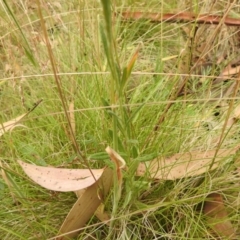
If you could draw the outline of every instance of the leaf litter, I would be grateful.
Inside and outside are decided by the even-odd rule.
[[[4,135],[5,133],[10,132],[15,128],[18,127],[22,127],[26,128],[26,126],[22,124],[19,123],[43,101],[41,100],[39,100],[39,101],[35,103],[31,109],[27,112],[15,118],[3,123],[0,123],[0,137]],[[1,171],[0,173],[3,179],[10,190],[10,193],[16,204],[17,202],[17,200],[15,198],[14,190],[13,192],[12,190],[14,187],[11,181],[11,180],[4,170],[7,163],[3,163],[2,159],[1,161],[0,159],[0,165]]]
[[[103,212],[104,205],[103,202],[111,187],[113,180],[113,172],[110,168],[96,169],[92,169],[93,177],[89,169],[62,169],[51,167],[44,167],[26,163],[18,159],[18,162],[28,177],[38,184],[46,189],[63,192],[74,191],[78,198],[76,202],[70,210],[59,231],[59,235],[54,239],[61,240],[67,237],[73,237],[77,235],[80,230],[84,225],[93,215],[96,211],[96,216],[102,221],[106,222],[109,219],[108,214]],[[122,181],[121,169],[125,167],[126,164],[124,160],[119,154],[109,147],[105,148],[116,167],[116,173],[120,182]]]
[[[105,169],[92,169],[94,176],[94,178],[91,173],[88,169],[68,169],[49,167],[36,166],[31,164],[25,163],[19,160],[18,162],[26,174],[35,182],[41,186],[47,189],[55,191],[68,192],[73,191],[77,191],[88,187],[95,183],[95,179],[98,180],[101,176],[104,170]]]
[[[13,119],[3,123],[0,123],[0,137],[5,133],[12,130],[13,129],[18,126],[26,127],[24,125],[20,124],[19,124],[23,118],[24,118],[38,106],[42,101],[42,99],[41,99],[37,101],[29,111]]]
[[[22,119],[28,115],[28,113],[24,113],[26,114],[23,114],[9,121],[5,122],[0,125],[0,137],[5,133],[12,130],[16,127],[20,126],[25,127],[24,125],[18,123],[22,120]]]
[[[216,169],[223,160],[225,158],[229,157],[233,155],[237,152],[240,147],[239,145],[231,149],[220,149],[217,153],[217,157],[215,154],[217,149],[205,151],[206,152],[200,152],[196,151],[184,153],[178,153],[168,158],[164,158],[162,157],[156,158],[150,162],[148,166],[144,163],[140,163],[137,170],[136,175],[141,176],[146,175],[144,174],[149,174],[151,178],[161,179],[166,180],[173,180],[182,178],[187,177],[197,176],[207,172],[212,162],[214,157],[215,157],[215,160],[211,170]]]
[[[236,239],[236,235],[235,230],[232,224],[229,220],[228,212],[227,211],[224,205],[223,198],[221,194],[217,193],[212,193],[207,196],[206,202],[205,200],[204,204],[203,213],[205,214],[207,218],[207,222],[209,226],[215,233],[216,234],[221,237],[226,237],[229,239]]]
[[[113,176],[114,172],[109,168],[104,168],[102,174],[99,179],[90,186],[86,188],[83,192],[80,192],[80,196],[68,214],[61,227],[59,231],[59,235],[55,240],[62,240],[68,237],[73,237],[77,236],[82,227],[84,227],[85,223],[95,214],[98,218],[98,219],[106,224],[110,219],[109,215],[103,211],[104,207],[104,201],[110,190],[111,186],[113,182]],[[123,181],[122,180],[122,176],[120,173],[122,168],[124,168],[126,164],[123,158],[115,151],[107,146],[106,151],[109,155],[110,159],[113,161],[116,167],[116,173],[118,177],[119,182]],[[75,193],[78,195],[79,192]]]
[[[69,238],[77,236],[82,227],[84,227],[85,223],[90,219],[108,194],[112,184],[113,176],[113,171],[109,168],[105,168],[100,178],[92,185],[87,188],[84,192],[77,200],[68,214],[61,227],[59,231],[59,235],[54,239],[58,240],[62,240],[67,237]]]
[[[65,239],[65,237],[72,237],[77,236],[79,232],[84,225],[94,214],[103,222],[110,221],[109,215],[103,211],[104,205],[104,200],[108,193],[113,182],[113,177],[115,173],[121,184],[122,179],[121,169],[126,168],[126,164],[124,160],[119,154],[109,147],[107,147],[106,151],[109,155],[110,159],[116,164],[115,172],[108,167],[101,169],[91,169],[96,179],[96,182],[88,169],[62,169],[51,167],[41,167],[25,163],[19,160],[18,162],[28,176],[34,181],[40,185],[50,190],[66,192],[69,191],[74,191],[78,198],[76,202],[68,214],[60,229],[59,234],[56,239],[59,240]],[[215,155],[216,149],[203,152],[196,151],[185,153],[178,153],[168,158],[156,158],[150,162],[148,166],[144,163],[140,163],[135,176],[142,176],[148,173],[152,179],[172,180],[199,175],[208,171],[210,165],[215,157],[215,160],[212,170],[218,167],[222,160],[235,154],[240,146],[237,146],[231,149],[220,149],[216,157]],[[214,208],[206,200],[205,204],[204,213],[209,214],[209,209]],[[217,224],[215,228],[219,228]]]
[[[60,230],[61,233],[66,233],[81,228],[91,217],[102,202],[109,191],[112,184],[113,172],[110,168],[98,169],[93,169],[94,175],[97,181],[95,179],[91,179],[91,175],[88,169],[58,169],[51,167],[39,167],[19,161],[19,163],[28,176],[37,183],[44,187],[45,187],[45,181],[48,183],[46,188],[53,190],[55,189],[48,188],[51,181],[51,187],[55,187],[59,189],[55,191],[63,191],[63,189],[70,189],[66,191],[75,191],[78,197],[77,201],[69,213]],[[207,172],[212,161],[215,157],[215,163],[211,169],[217,168],[224,159],[236,153],[238,149],[238,147],[231,149],[220,149],[217,156],[215,156],[217,149],[211,150],[204,152],[200,152],[178,153],[169,158],[160,157],[153,160],[147,166],[143,163],[140,163],[136,174],[140,176],[147,174],[152,178],[167,180],[173,180],[186,177],[196,176]],[[222,196],[219,194],[211,194],[207,197],[213,200],[205,200],[204,213],[214,219],[213,228],[214,230],[222,235],[227,237],[234,234],[233,226],[228,221],[224,223],[225,225],[219,225],[215,224],[216,219],[227,217],[226,210],[224,206]],[[23,118],[17,118],[12,120],[14,122],[6,122],[10,125],[4,125],[5,123],[0,126],[0,136],[2,136],[5,132],[13,129],[12,125],[16,127],[18,122]],[[117,171],[118,177],[122,181],[122,176],[119,172],[121,168],[118,163]],[[112,153],[112,159],[122,159]],[[70,113],[74,109],[74,105],[70,105],[69,109]],[[69,233],[67,237],[72,237],[76,235],[76,233]],[[75,119],[70,123],[75,130]],[[72,185],[78,185],[78,187],[71,189]],[[227,73],[222,76],[229,75],[229,68]],[[63,239],[60,235],[58,239]],[[225,226],[228,226],[227,230],[223,230],[226,229]],[[212,20],[209,21],[212,25]],[[101,208],[98,209],[101,213]],[[37,178],[35,181],[35,174]],[[229,20],[228,17],[225,21]],[[21,117],[26,117],[22,115]],[[56,173],[61,173],[57,175]]]

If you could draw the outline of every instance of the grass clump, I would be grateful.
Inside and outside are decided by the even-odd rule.
[[[216,170],[199,176],[171,181],[153,181],[144,176],[136,178],[135,173],[139,162],[151,160],[158,156],[169,157],[178,152],[204,151],[216,148],[231,148],[239,144],[238,131],[238,124],[235,113],[239,103],[238,86],[232,85],[231,76],[221,83],[216,80],[232,60],[237,58],[237,40],[239,33],[234,27],[209,27],[192,23],[152,23],[148,20],[130,21],[122,21],[117,13],[124,11],[155,11],[160,13],[186,11],[215,14],[224,9],[224,1],[218,4],[209,6],[201,2],[192,3],[178,2],[160,4],[154,0],[150,3],[126,1],[123,3],[103,1],[99,2],[41,2],[40,7],[52,53],[47,52],[46,40],[36,4],[13,1],[9,5],[3,4],[1,23],[0,28],[2,32],[0,54],[1,59],[0,100],[0,122],[5,122],[27,112],[39,99],[44,100],[30,115],[21,122],[25,127],[19,127],[1,136],[0,143],[0,155],[2,174],[0,181],[0,197],[1,201],[0,220],[0,235],[4,239],[47,239],[57,235],[59,227],[76,199],[73,193],[60,193],[48,191],[33,183],[24,175],[17,163],[17,159],[43,166],[51,165],[72,168],[99,168],[110,164],[104,150],[108,145],[115,149],[126,161],[129,170],[124,172],[123,184],[120,190],[115,182],[112,192],[105,203],[105,210],[113,217],[110,226],[104,224],[94,217],[86,224],[78,239],[131,239],[214,239],[214,235],[210,228],[202,210],[206,197],[213,192],[219,192],[223,197],[229,218],[236,229],[239,224],[239,199],[238,186],[239,176],[232,173],[238,166],[237,158]],[[75,128],[72,134],[63,107],[63,100],[68,110],[69,103],[74,103]],[[55,81],[57,75],[63,97],[59,97],[59,91]],[[238,12],[238,5],[231,5],[230,14]],[[206,40],[213,35],[217,35],[211,43]],[[202,58],[203,63],[193,67]],[[54,63],[50,63],[50,55],[54,58]],[[234,123],[227,121],[234,118]],[[55,79],[53,69],[56,69]]]

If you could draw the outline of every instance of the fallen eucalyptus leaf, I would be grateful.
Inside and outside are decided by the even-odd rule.
[[[109,168],[105,168],[100,178],[97,182],[87,188],[84,192],[78,199],[68,214],[59,231],[59,235],[54,238],[56,240],[61,240],[77,236],[82,227],[84,227],[85,223],[91,218],[99,206],[104,200],[108,193],[111,187],[113,179],[113,171]]]
[[[209,225],[214,231],[216,234],[222,237],[227,237],[227,239],[236,239],[236,236],[235,231],[229,219],[227,211],[224,205],[222,196],[218,193],[212,193],[208,195],[207,199],[204,204],[203,212],[207,217],[207,221]]]
[[[83,189],[75,191],[75,193],[78,199],[85,191],[85,189]]]
[[[140,163],[137,170],[136,175],[142,176],[148,172],[152,178],[170,180],[180,179],[180,178],[200,175],[208,171],[209,167],[212,162],[215,156],[215,159],[214,163],[211,169],[212,170],[217,168],[223,158],[229,157],[234,154],[239,148],[239,146],[231,149],[220,149],[218,152],[216,158],[215,155],[216,149],[203,152],[198,152],[178,153],[168,158],[163,158],[159,157],[151,161],[147,167],[145,163]]]
[[[237,74],[240,70],[240,66],[232,67],[230,63],[222,72],[220,76],[228,76],[228,77],[232,75]]]
[[[19,160],[18,161],[24,171],[28,176],[30,178],[35,182],[45,188],[50,190],[63,192],[76,191],[89,187],[93,184],[100,178],[102,174],[104,169],[93,169],[91,170],[94,175],[94,178],[91,173],[88,169],[66,169],[50,167],[45,167],[28,164]]]

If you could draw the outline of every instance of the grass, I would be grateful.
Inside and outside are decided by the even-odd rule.
[[[109,5],[105,5],[105,16],[101,4],[97,2],[62,1],[61,5],[57,2],[49,3],[43,2],[41,8],[45,21],[55,66],[59,73],[61,87],[67,106],[73,101],[76,124],[75,138],[81,153],[92,168],[99,168],[109,164],[109,160],[103,153],[107,145],[111,146],[124,157],[130,170],[124,173],[124,183],[120,198],[113,191],[108,198],[104,208],[115,218],[114,226],[106,226],[93,216],[77,239],[147,239],[215,239],[208,226],[204,214],[199,210],[201,204],[209,193],[216,191],[222,194],[232,223],[237,229],[239,225],[239,176],[232,176],[232,170],[239,166],[230,162],[217,170],[201,176],[173,181],[163,181],[153,182],[145,178],[135,178],[134,174],[138,161],[161,155],[166,157],[177,153],[197,150],[204,151],[218,147],[231,148],[239,143],[238,134],[239,123],[235,123],[230,130],[223,131],[224,122],[239,103],[239,95],[233,96],[234,100],[223,100],[210,101],[211,98],[217,98],[222,89],[230,85],[232,81],[214,86],[214,80],[229,62],[238,56],[237,39],[239,32],[233,27],[222,26],[214,39],[203,52],[201,46],[193,46],[187,37],[191,32],[191,24],[171,24],[167,23],[155,24],[145,21],[122,22],[118,17],[113,23],[113,33],[110,27],[111,18]],[[86,163],[80,160],[72,145],[69,128],[58,91],[38,15],[36,4],[13,1],[9,5],[11,13],[2,4],[0,24],[1,36],[0,55],[1,59],[0,100],[0,122],[5,122],[24,113],[42,98],[43,102],[21,123],[25,125],[3,135],[0,140],[0,158],[7,177],[0,179],[0,236],[4,239],[47,239],[55,236],[66,215],[76,200],[74,193],[59,193],[46,190],[30,181],[24,174],[16,162],[19,159],[39,165],[50,165],[71,168],[86,168]],[[112,8],[117,11],[150,11],[173,12],[186,11],[219,13],[224,11],[225,0],[213,6],[197,1],[188,6],[184,1],[168,3],[134,1],[114,2]],[[203,71],[198,70],[188,79],[185,91],[192,93],[171,99],[171,95],[188,74],[191,67],[190,56],[194,57],[206,55],[207,60],[214,64]],[[216,28],[207,26],[199,26],[198,44],[204,44],[213,35]],[[139,53],[130,76],[125,78],[120,74],[128,64],[139,46]],[[157,132],[152,131],[164,113],[164,118]],[[239,5],[235,4],[230,10],[232,15],[238,12]],[[217,143],[222,132],[224,141],[220,147]],[[224,55],[228,56],[219,65],[215,62]],[[172,101],[173,105],[166,112],[166,106]]]

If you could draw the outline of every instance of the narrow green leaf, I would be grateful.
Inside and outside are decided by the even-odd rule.
[[[101,96],[101,100],[104,106],[106,107],[110,107],[110,105],[109,101],[105,99],[102,97]]]
[[[26,55],[33,65],[36,66],[37,65],[34,59],[33,55],[27,48],[23,46],[23,47],[25,51]]]
[[[124,89],[128,78],[127,67],[124,67],[123,69],[121,81],[120,86],[120,91],[122,92]]]
[[[127,66],[125,67],[124,67],[122,75],[121,83],[120,85],[122,91],[124,89],[127,82],[127,81],[131,75],[132,70],[138,57],[139,50],[140,46],[138,46],[137,49],[131,58]]]
[[[98,160],[104,160],[109,159],[109,155],[104,151],[105,152],[100,152],[92,154],[88,156],[89,159]]]
[[[131,58],[127,66],[127,77],[129,77],[135,64],[136,60],[137,60],[140,46],[138,46],[137,49],[134,54]]]
[[[138,154],[139,154],[138,149],[136,146],[133,146],[132,149],[132,154],[133,158],[137,158]]]
[[[103,14],[105,19],[106,29],[109,41],[111,42],[112,40],[112,28],[111,30],[112,24],[111,7],[111,1],[109,0],[101,0],[103,8]]]
[[[19,234],[13,231],[8,228],[6,228],[0,225],[0,229],[4,231],[9,234],[11,234],[13,236],[17,237],[19,239],[26,240],[26,238],[22,236],[20,235],[22,234]]]
[[[124,150],[125,150],[122,143],[117,135],[117,140],[119,151],[123,157],[124,155],[125,157]],[[113,131],[109,129],[108,132],[110,137],[113,139],[113,135],[114,137],[113,132]]]
[[[8,5],[6,0],[3,0],[4,3],[9,13],[14,21],[20,32],[27,46],[27,48],[23,46],[28,57],[35,67],[36,65],[36,63],[34,59],[33,55],[31,51],[31,49],[27,40],[21,28],[16,19],[9,6],[10,5]],[[27,49],[28,47],[28,51]]]
[[[101,23],[100,26],[100,33],[103,45],[104,50],[107,58],[108,64],[109,62],[110,57],[109,52],[109,47],[107,38],[105,33],[104,28]]]
[[[159,156],[159,153],[150,153],[152,154],[147,154],[143,156],[138,157],[134,160],[140,162],[144,162],[152,160]]]
[[[133,112],[128,120],[128,123],[134,123],[135,122],[139,112],[145,104],[144,102],[143,104],[142,104]]]
[[[119,118],[113,111],[109,110],[107,112],[117,121],[117,125],[122,134],[124,135],[125,131],[124,130],[123,125],[120,119]]]

